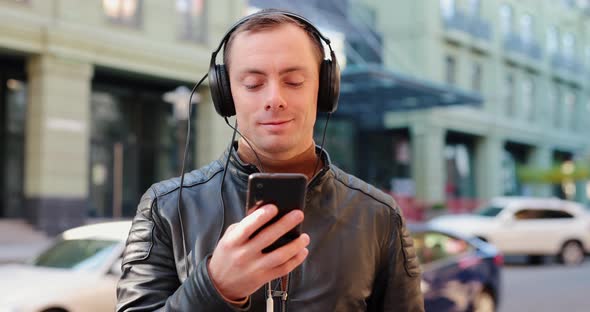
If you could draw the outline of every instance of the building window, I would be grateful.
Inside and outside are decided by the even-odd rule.
[[[563,36],[562,41],[563,55],[569,58],[573,58],[575,53],[575,36],[571,33],[565,33]]]
[[[481,1],[479,0],[470,0],[469,3],[469,12],[471,16],[479,17],[481,13]]]
[[[454,0],[440,0],[440,5],[441,13],[442,17],[447,18],[452,18],[456,13],[456,4]]]
[[[201,42],[205,42],[207,38],[207,29],[206,6],[206,0],[176,0],[176,10],[180,16],[179,20],[179,30],[180,38],[184,40],[189,40]]]
[[[141,21],[141,14],[142,0],[103,0],[102,2],[105,15],[110,22],[115,24],[119,24],[136,27],[140,25]]]
[[[505,80],[505,88],[504,86],[505,94],[505,98],[506,112],[507,116],[514,116],[515,110],[514,108],[515,104],[515,94],[514,81],[515,83],[514,74],[510,73],[506,75]]]
[[[529,76],[524,79],[522,83],[522,94],[523,116],[525,119],[530,121],[533,120],[534,113],[535,91],[535,87],[534,78]]]
[[[503,34],[509,34],[513,32],[513,10],[511,6],[507,4],[502,4],[500,8],[500,24]]]
[[[547,33],[547,43],[546,41],[548,53],[557,53],[559,50],[559,31],[557,27],[556,26],[552,26],[548,28]]]
[[[576,95],[574,91],[575,90],[567,90],[564,96],[564,106],[565,112],[564,112],[566,120],[564,126],[566,128],[571,129],[575,129],[576,127],[575,123],[576,117],[575,111],[576,101]]]
[[[562,94],[560,85],[555,83],[553,95],[554,94],[552,105],[553,107],[552,114],[553,112],[553,118],[554,118],[553,122],[556,128],[562,127],[561,126],[561,106]]]
[[[0,60],[0,103],[0,217],[15,218],[26,217],[24,193],[25,177],[25,143],[27,116],[27,104],[28,84],[25,78],[24,68],[14,68],[14,63],[20,63],[13,60],[6,61]]]
[[[483,69],[481,63],[477,62],[476,61],[473,65],[472,72],[472,87],[473,91],[480,92],[482,91]]]
[[[456,62],[455,58],[451,56],[447,56],[445,60],[445,80],[447,84],[454,85],[456,84]]]
[[[533,18],[530,14],[526,14],[522,16],[520,20],[521,34],[523,41],[528,42],[532,42],[533,38]]]
[[[447,199],[460,198],[475,198],[476,192],[475,174],[473,166],[474,164],[474,152],[473,147],[470,143],[458,141],[454,142],[447,140],[446,145],[444,150],[446,173],[445,191]]]

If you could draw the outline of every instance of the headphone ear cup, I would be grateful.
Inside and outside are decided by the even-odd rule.
[[[338,103],[340,83],[340,77],[338,63],[334,64],[331,60],[323,60],[320,69],[320,78],[318,94],[318,112],[332,113],[336,111]]]
[[[231,94],[231,89],[228,75],[224,65],[213,65],[209,72],[209,81],[212,100],[217,113],[223,117],[229,117],[235,115],[235,108],[232,95]]]

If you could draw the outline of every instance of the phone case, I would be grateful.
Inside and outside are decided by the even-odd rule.
[[[271,221],[264,225],[252,235],[252,237],[259,233],[262,229],[278,220],[289,212],[295,209],[304,209],[307,184],[307,180],[306,176],[301,174],[281,173],[275,173],[271,174],[263,173],[256,173],[249,176],[246,209],[256,206],[272,203],[278,207],[279,213]],[[267,253],[286,244],[295,239],[300,235],[300,228],[297,226],[272,244],[264,249],[263,252]]]

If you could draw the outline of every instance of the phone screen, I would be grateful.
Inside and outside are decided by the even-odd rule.
[[[247,199],[247,209],[261,206],[265,204],[273,204],[277,206],[279,211],[277,215],[270,221],[255,232],[252,237],[259,233],[262,229],[275,222],[292,210],[297,209],[304,210],[307,181],[306,176],[301,174],[274,174],[256,173],[249,176]],[[298,225],[269,246],[262,250],[263,253],[268,253],[282,246],[299,237],[301,232]]]

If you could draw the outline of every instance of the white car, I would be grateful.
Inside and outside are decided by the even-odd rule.
[[[82,226],[63,232],[51,246],[28,264],[13,264],[0,266],[0,311],[15,312],[85,312],[114,311],[116,303],[116,287],[120,274],[121,257],[126,239],[131,225],[131,221],[119,221]]]
[[[434,226],[476,236],[495,245],[501,252],[507,255],[529,255],[529,261],[539,262],[540,256],[551,255],[556,255],[561,262],[567,265],[576,265],[583,262],[585,253],[590,253],[590,213],[581,205],[577,203],[553,198],[501,197],[492,200],[483,208],[470,215],[448,215],[435,218],[429,222]]]

